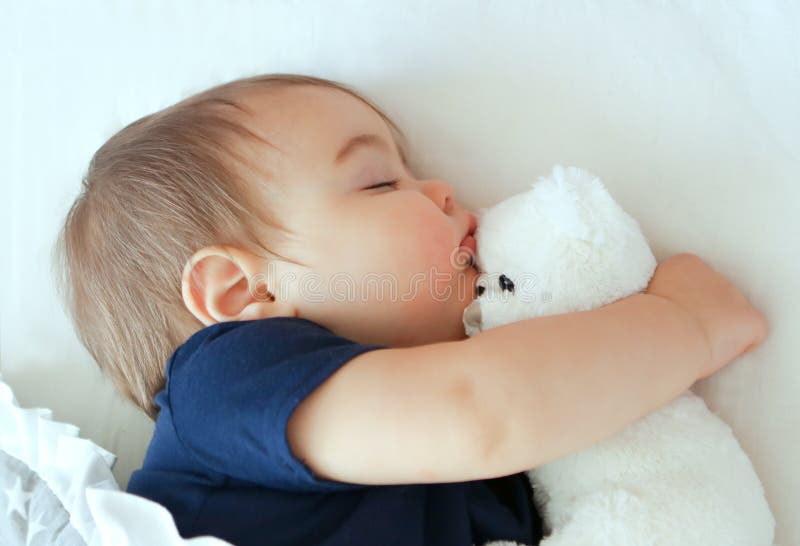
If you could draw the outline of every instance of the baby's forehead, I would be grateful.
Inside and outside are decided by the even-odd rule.
[[[255,146],[256,160],[269,166],[271,171],[282,169],[306,170],[333,161],[338,150],[348,139],[361,134],[375,134],[392,144],[393,137],[387,124],[378,113],[363,101],[344,91],[331,88],[307,85],[292,85],[254,91],[242,97],[242,102],[252,114],[241,121],[257,138],[250,144]]]

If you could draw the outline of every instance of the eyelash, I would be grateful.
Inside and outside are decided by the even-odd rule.
[[[391,187],[395,187],[398,182],[398,180],[390,180],[392,181],[388,181],[377,183],[366,188],[364,189],[372,189],[381,187],[386,186]]]

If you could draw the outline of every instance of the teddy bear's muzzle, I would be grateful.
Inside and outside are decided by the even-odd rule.
[[[481,323],[482,319],[480,303],[476,297],[465,309],[462,318],[466,334],[469,336],[473,336],[481,331]]]

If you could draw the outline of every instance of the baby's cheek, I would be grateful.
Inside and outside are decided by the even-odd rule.
[[[398,196],[398,207],[389,213],[396,222],[390,222],[394,240],[393,248],[403,255],[402,261],[405,266],[424,273],[429,276],[432,272],[452,271],[451,256],[457,248],[453,227],[449,219],[425,196],[414,194]],[[398,225],[403,227],[398,230]]]
[[[426,265],[426,272],[429,278],[428,282],[444,286],[451,284],[454,278],[456,268],[455,263],[459,258],[457,255],[458,251],[458,247],[452,243],[453,236],[452,232],[441,231],[437,232],[433,231],[424,238],[424,262]]]

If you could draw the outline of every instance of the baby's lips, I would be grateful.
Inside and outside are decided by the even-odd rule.
[[[468,248],[472,253],[477,253],[477,244],[475,238],[471,235],[467,235],[461,240],[460,247]]]

